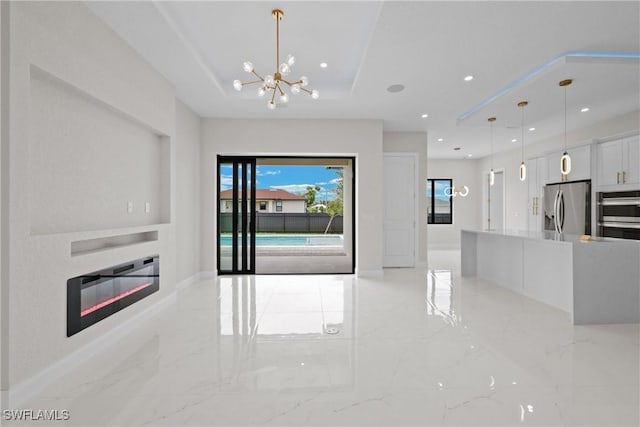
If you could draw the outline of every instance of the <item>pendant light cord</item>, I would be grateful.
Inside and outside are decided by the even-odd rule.
[[[521,161],[524,162],[524,106],[522,106],[521,123]]]
[[[280,14],[276,15],[276,45],[277,43],[276,52],[276,72],[280,71],[279,70],[279,63],[280,65],[279,56],[279,30]]]
[[[492,121],[490,126],[491,134],[491,168],[493,171],[494,161],[494,153],[493,155],[494,149],[494,140],[493,125],[493,121]]]
[[[567,150],[567,90],[565,85],[564,90],[564,143],[565,153]]]

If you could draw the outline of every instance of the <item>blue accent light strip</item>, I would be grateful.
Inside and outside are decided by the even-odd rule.
[[[563,54],[556,57],[538,67],[534,68],[531,72],[511,83],[479,104],[464,113],[457,118],[458,123],[468,118],[497,99],[506,94],[546,70],[560,61],[570,57],[597,58],[624,59],[640,59],[640,53],[605,52],[576,51]]]

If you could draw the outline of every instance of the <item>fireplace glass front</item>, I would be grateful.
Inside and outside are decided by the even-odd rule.
[[[80,276],[72,278],[67,281],[67,336],[71,336],[126,307],[159,290],[159,256],[150,256]]]

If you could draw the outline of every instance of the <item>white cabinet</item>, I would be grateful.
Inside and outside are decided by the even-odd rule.
[[[528,159],[526,163],[527,169],[528,199],[527,203],[528,217],[528,230],[533,231],[542,231],[542,225],[543,221],[542,216],[543,211],[544,187],[547,177],[547,159],[543,157],[538,158]]]
[[[597,187],[613,187],[610,189],[624,189],[624,187],[632,186],[640,183],[640,134],[632,137],[597,144]]]
[[[591,178],[591,145],[585,145],[583,146],[570,148],[567,151],[571,159],[571,172],[567,175],[562,175],[560,171],[560,160],[564,153],[564,151],[557,152],[550,154],[546,157],[547,161],[547,178],[546,183],[554,183],[572,181],[587,180]]]

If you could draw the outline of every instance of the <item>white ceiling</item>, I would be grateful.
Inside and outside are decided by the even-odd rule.
[[[385,131],[428,131],[430,158],[482,157],[490,152],[488,117],[495,116],[495,151],[514,148],[513,138],[520,139],[521,110],[515,105],[522,100],[530,101],[525,110],[525,125],[537,128],[524,136],[527,144],[564,132],[564,91],[557,83],[569,77],[575,81],[567,90],[567,123],[568,131],[640,109],[640,1],[526,2],[389,1],[385,2],[347,1],[238,1],[90,2],[86,4],[175,86],[180,99],[203,117],[256,118],[346,118],[383,119]],[[278,7],[286,14],[280,24],[281,58],[292,52],[297,59],[291,76],[308,75],[311,87],[320,90],[321,98],[317,102],[304,95],[293,97],[287,106],[271,111],[266,108],[266,99],[257,97],[252,87],[236,93],[231,81],[250,77],[242,69],[242,61],[251,60],[260,74],[273,73],[275,66],[275,23],[270,12]],[[633,59],[570,55],[575,52],[632,54]],[[386,88],[395,83],[407,87],[400,93],[388,93]],[[470,83],[462,80],[469,74],[475,77]],[[318,66],[323,60],[329,64],[325,70]],[[585,105],[591,109],[586,114],[579,111]]]

